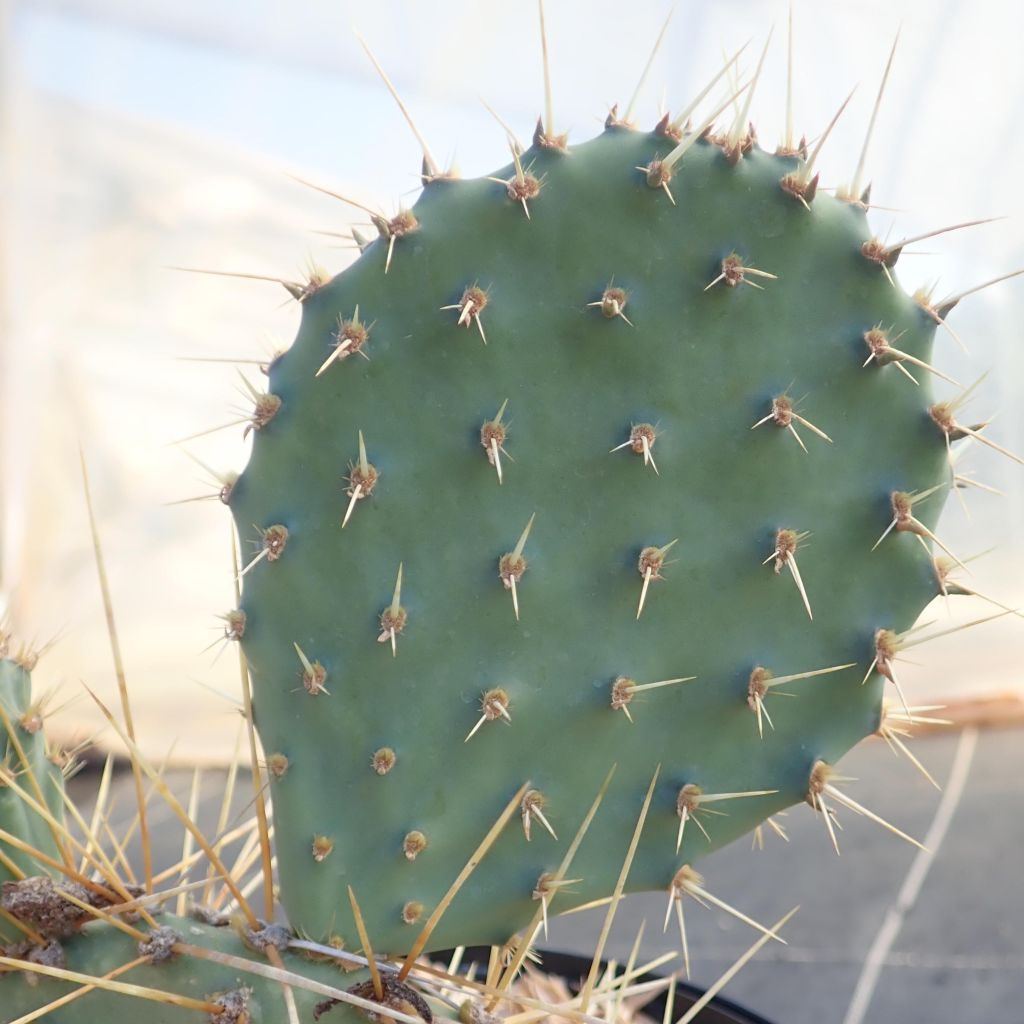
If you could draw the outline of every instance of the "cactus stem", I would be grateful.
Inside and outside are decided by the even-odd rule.
[[[632,119],[637,101],[649,75],[652,65],[661,46],[674,13],[674,8],[672,8],[665,19],[654,44],[621,120],[615,119],[615,123],[619,123],[625,127],[632,127]]]
[[[655,426],[647,423],[631,425],[630,436],[626,441],[610,450],[610,454],[629,447],[635,454],[643,456],[645,466],[650,465],[658,476],[660,474],[653,458],[652,449],[657,437],[657,431]]]
[[[219,1004],[186,996],[176,993],[116,981],[106,977],[97,977],[46,965],[0,956],[0,965],[11,969],[39,974],[61,980],[155,1002],[177,1006],[183,1009],[200,1011],[209,1014],[218,1014],[222,1008]]]
[[[741,259],[735,252],[722,259],[720,273],[703,290],[707,292],[720,282],[724,282],[728,287],[733,288],[744,283],[763,291],[763,286],[747,279],[748,275],[774,280],[778,279],[777,275],[751,267],[745,266]]]
[[[53,1011],[63,1007],[94,990],[96,986],[90,983],[81,985],[69,993],[56,999],[49,1003],[14,1020],[10,1024],[27,1024],[44,1018]],[[102,980],[109,981],[139,966],[148,962],[148,957],[139,957],[116,968],[102,976]],[[45,945],[45,940],[39,944]]]
[[[539,790],[531,789],[524,795],[521,805],[521,814],[524,834],[528,842],[531,840],[531,821],[536,818],[557,842],[558,838],[552,826],[543,812],[546,800],[543,794]]]
[[[848,187],[836,191],[839,199],[861,203],[862,190],[861,186],[870,144],[887,83],[892,66],[901,31],[897,30],[887,61],[875,100],[856,169],[852,181]]]
[[[648,813],[655,788],[661,769],[660,763],[655,768],[642,805],[635,828],[615,885],[596,945],[587,978],[580,993],[580,1012],[587,1013],[607,941],[636,852]]]
[[[485,346],[487,341],[480,315],[487,305],[489,300],[489,290],[482,289],[476,282],[465,289],[458,303],[447,305],[440,307],[440,311],[459,310],[457,325],[467,327],[475,323]]]
[[[425,948],[431,935],[454,898],[493,845],[519,806],[523,797],[531,785],[528,781],[523,783],[510,800],[469,859],[430,916],[409,952],[398,975],[398,981],[403,982]]]
[[[440,171],[430,152],[429,148],[423,136],[414,122],[409,112],[387,74],[362,37],[356,32],[357,38],[400,110],[421,148],[423,155],[425,178],[430,179],[440,177]],[[378,999],[381,997],[378,991]]]
[[[474,726],[465,738],[464,742],[468,742],[472,738],[485,722],[503,718],[507,724],[511,724],[511,716],[509,711],[510,699],[506,691],[500,688],[493,688],[483,693],[480,706],[481,716]]]
[[[623,289],[615,287],[613,279],[605,289],[600,300],[588,303],[587,308],[599,308],[603,316],[608,319],[618,317],[622,319],[630,326],[634,326],[624,313],[624,309],[628,301],[628,293]]]

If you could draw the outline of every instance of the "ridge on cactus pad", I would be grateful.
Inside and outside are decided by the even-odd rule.
[[[922,529],[931,530],[950,481],[944,437],[929,418],[929,376],[916,369],[920,387],[872,352],[871,339],[888,338],[907,356],[928,364],[936,322],[861,251],[871,236],[863,206],[819,193],[807,207],[780,185],[801,161],[752,147],[734,162],[712,138],[696,142],[674,168],[668,193],[649,186],[644,169],[676,147],[673,137],[617,127],[564,152],[535,145],[516,161],[540,186],[525,210],[498,181],[517,180],[515,165],[479,180],[432,180],[405,219],[415,228],[372,244],[352,266],[305,297],[297,342],[270,367],[269,389],[281,406],[261,431],[229,502],[253,564],[245,575],[243,648],[252,674],[256,722],[265,750],[288,757],[288,771],[272,780],[282,897],[292,923],[314,935],[354,932],[345,885],[354,884],[376,948],[405,954],[421,931],[402,917],[410,900],[433,907],[512,795],[528,782],[552,828],[508,826],[435,929],[430,947],[504,942],[535,915],[538,879],[555,871],[611,766],[617,772],[568,874],[582,881],[552,899],[553,913],[611,891],[651,773],[661,771],[626,889],[668,889],[676,872],[805,796],[815,761],[832,762],[878,726],[884,678],[871,673],[876,629],[906,630],[939,589],[930,553],[911,530],[895,531],[871,551],[890,519],[893,492],[941,491],[914,510]],[[679,790],[689,785],[710,793],[746,793],[685,834],[677,853]],[[797,699],[748,704],[752,671],[789,675],[837,669],[786,687]],[[402,619],[392,655],[385,622],[400,564]],[[327,359],[349,341],[356,310],[367,329],[356,358]],[[382,778],[371,764],[379,747],[394,750],[395,766]],[[322,686],[310,688],[295,646],[324,673]],[[480,439],[502,409],[500,453]],[[616,709],[612,689],[621,676],[637,687]],[[414,859],[402,852],[412,830],[426,838]],[[313,837],[329,837],[331,854],[317,857]],[[684,677],[693,680],[643,691],[644,684]],[[271,552],[268,531],[288,542]],[[639,559],[659,552],[648,574]]]

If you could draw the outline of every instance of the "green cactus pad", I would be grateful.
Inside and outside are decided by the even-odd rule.
[[[130,936],[103,923],[94,923],[62,943],[63,969],[92,977],[103,977],[116,970],[114,981],[213,1003],[217,997],[248,989],[244,1002],[246,1018],[225,1017],[214,1024],[276,1024],[289,1019],[280,983],[210,959],[179,955],[160,963],[142,963],[123,973],[120,969],[140,956],[139,944]],[[153,1024],[194,1024],[212,1019],[193,1008],[143,999],[119,992],[95,990],[46,1015],[47,1024],[80,1024],[82,1020]],[[78,989],[75,983],[16,971],[0,975],[0,1004],[7,1020],[14,1020]],[[248,949],[230,927],[215,927],[190,918],[160,915],[160,927],[172,929],[180,941],[214,956],[221,954],[250,961],[257,970],[266,965],[266,958]],[[314,963],[297,953],[283,952],[283,968],[318,984],[346,990],[367,980],[367,972],[342,973],[333,963]],[[315,1010],[326,996],[298,987],[292,988],[300,1021],[313,1022]],[[344,1024],[366,1019],[346,1006],[338,1006],[322,1017],[324,1024]]]
[[[532,813],[529,840],[517,813],[441,919],[428,947],[504,942],[537,912],[537,879],[556,870],[611,766],[616,773],[568,875],[583,880],[553,898],[551,913],[611,893],[654,770],[661,769],[626,890],[667,890],[677,871],[806,796],[813,763],[834,760],[878,727],[884,679],[872,672],[876,629],[906,630],[938,590],[931,556],[911,530],[895,530],[871,550],[892,519],[891,493],[941,489],[914,509],[915,522],[933,525],[949,481],[943,437],[930,420],[928,371],[875,358],[864,336],[877,326],[899,351],[928,362],[936,323],[861,250],[870,235],[863,207],[820,193],[807,206],[779,183],[799,162],[753,148],[734,164],[712,140],[693,145],[665,188],[651,187],[642,168],[673,149],[673,139],[614,127],[564,154],[533,148],[521,160],[542,187],[522,203],[494,180],[433,181],[414,207],[416,229],[373,243],[351,267],[304,298],[298,340],[270,369],[270,392],[281,399],[230,499],[248,559],[260,557],[244,574],[245,649],[254,681],[256,722],[266,754],[285,754],[288,770],[272,780],[281,894],[292,925],[313,935],[355,935],[346,886],[353,885],[377,951],[406,953],[423,924],[403,921],[403,906],[414,900],[431,912],[510,799],[528,781],[557,840]],[[747,697],[752,670],[797,674],[849,664],[854,667],[789,684],[792,700],[768,699],[763,739]],[[778,791],[721,804],[676,847],[679,791],[689,784],[710,793]],[[786,552],[773,558],[779,536],[793,551],[814,617],[809,619]],[[393,657],[388,613],[400,564],[403,575]],[[356,309],[368,331],[354,355],[345,348]],[[611,688],[692,676],[697,679],[641,691]],[[831,440],[787,417],[781,396]],[[395,752],[389,771],[373,768],[382,747]],[[406,836],[416,831],[425,845],[409,857]],[[652,569],[641,616],[642,564]],[[496,419],[502,480],[493,464]],[[520,559],[515,545],[534,516]]]
[[[9,778],[33,800],[44,803],[50,815],[59,822],[64,822],[63,777],[60,768],[50,760],[42,727],[41,705],[33,704],[30,672],[20,661],[0,656],[0,765]],[[0,829],[21,840],[46,856],[60,862],[61,853],[50,825],[17,791],[0,778]],[[16,878],[14,870],[32,875],[40,872],[41,866],[33,857],[0,837],[0,883]],[[0,919],[0,939],[13,937],[8,923]]]

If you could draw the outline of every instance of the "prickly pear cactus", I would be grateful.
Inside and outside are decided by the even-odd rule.
[[[164,912],[163,900],[149,900],[149,910],[124,906],[144,894],[140,886],[124,883],[94,846],[75,840],[64,822],[64,775],[46,746],[41,702],[31,697],[31,669],[36,657],[25,648],[8,658],[7,638],[0,632],[0,749],[5,751],[0,774],[0,1022],[37,1018],[40,1012],[53,1024],[134,1019],[129,998],[146,999],[145,1019],[153,1024],[172,1024],[197,1019],[197,1011],[214,1024],[252,1024],[289,1019],[314,1020],[343,999],[374,1008],[375,999],[368,972],[347,965],[348,975],[340,975],[337,962],[290,946],[294,934],[280,925],[247,924],[245,919],[194,906],[187,917]],[[418,995],[407,987],[389,984],[381,1001],[402,1010],[401,999],[411,999],[428,1024],[431,1013]],[[298,976],[302,983],[286,997],[278,977]],[[276,952],[277,973],[269,978],[267,961]],[[79,866],[82,854],[92,870]]]
[[[612,123],[599,138],[570,148],[542,136],[510,166],[479,180],[438,179],[346,271],[304,294],[299,337],[268,373],[275,415],[259,426],[251,459],[229,499],[249,557],[242,608],[260,739],[283,767],[272,779],[281,890],[290,920],[315,936],[354,930],[345,885],[354,884],[376,947],[402,954],[421,932],[418,908],[433,908],[506,804],[525,785],[514,824],[505,829],[432,934],[431,946],[504,942],[530,919],[611,767],[617,772],[572,866],[573,896],[549,894],[558,910],[611,892],[648,784],[659,773],[626,889],[670,889],[677,872],[814,791],[812,771],[876,730],[891,658],[876,641],[907,629],[939,590],[927,539],[951,479],[943,434],[928,415],[935,315],[901,290],[874,251],[863,204],[820,193],[802,155],[771,155],[746,138],[682,136],[665,121],[652,133]],[[713,806],[727,815],[702,815],[701,796],[747,794]],[[772,700],[772,682],[790,677],[791,701]]]
[[[818,189],[817,153],[791,141],[769,154],[748,128],[749,92],[725,132],[712,129],[728,102],[692,131],[687,117],[739,60],[737,54],[683,115],[643,132],[613,111],[601,136],[574,147],[552,131],[550,107],[528,150],[513,144],[513,164],[476,181],[440,174],[426,150],[421,198],[391,218],[369,211],[379,236],[344,273],[284,284],[303,309],[296,343],[268,367],[268,392],[254,395],[252,458],[242,475],[221,481],[245,548],[242,603],[224,615],[224,637],[241,642],[253,689],[244,684],[256,815],[237,830],[206,838],[108,710],[131,755],[141,809],[143,771],[189,833],[181,861],[136,888],[121,877],[119,857],[72,806],[75,829],[64,826],[62,775],[47,757],[25,665],[0,659],[0,1005],[13,1021],[113,1019],[128,996],[147,999],[152,1024],[204,1017],[214,1024],[331,1020],[430,1024],[434,1017],[486,1024],[502,1002],[558,1016],[567,1008],[509,990],[547,914],[601,899],[611,904],[586,984],[567,1006],[613,1018],[633,976],[597,983],[606,932],[622,892],[666,889],[677,910],[686,970],[685,895],[733,910],[704,888],[699,860],[793,804],[808,802],[834,845],[836,805],[879,819],[842,792],[832,765],[858,740],[877,731],[895,744],[913,720],[897,678],[900,653],[923,640],[908,630],[935,595],[974,592],[950,576],[959,563],[932,530],[955,476],[950,445],[967,437],[999,447],[957,414],[965,398],[934,401],[933,335],[958,300],[906,295],[893,274],[903,246],[873,238],[859,178],[833,195]],[[419,953],[475,943],[494,946],[485,981],[416,963]],[[276,924],[271,844],[252,724],[258,729],[273,800],[273,846],[286,925]],[[210,865],[208,882],[162,888],[189,876],[201,851]],[[204,884],[208,901],[183,918],[187,893]],[[222,858],[233,841],[246,850],[229,869]],[[248,899],[262,882],[264,922]],[[732,910],[771,939],[790,917],[769,929]],[[339,982],[336,965],[361,971]]]
[[[30,672],[34,658],[29,652],[10,652],[8,638],[0,631],[0,794],[0,883],[14,879],[17,872],[35,872],[39,866],[33,856],[9,841],[11,837],[54,859],[60,856],[56,835],[58,826],[47,822],[45,815],[49,815],[62,825],[64,817],[62,768],[52,760],[42,731],[44,706],[32,698]],[[0,937],[11,929],[0,919]]]

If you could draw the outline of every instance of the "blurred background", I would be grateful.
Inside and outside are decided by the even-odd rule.
[[[218,471],[241,468],[247,458],[240,425],[176,446],[175,440],[239,418],[241,372],[259,387],[258,360],[290,342],[299,310],[276,285],[175,273],[171,264],[299,278],[311,259],[336,273],[355,257],[344,241],[317,232],[343,232],[363,214],[296,184],[288,174],[300,174],[388,212],[415,197],[419,149],[353,33],[361,32],[390,74],[438,158],[455,158],[466,177],[487,173],[507,160],[504,134],[479,101],[483,97],[525,139],[542,107],[541,57],[534,4],[396,0],[174,0],[0,0],[0,602],[19,634],[54,645],[38,669],[40,682],[73,697],[83,679],[112,701],[116,693],[93,564],[78,461],[79,442],[88,461],[142,744],[153,756],[208,762],[230,757],[236,732],[237,667],[230,652],[217,659],[218,615],[232,605],[228,513],[215,501],[169,504],[217,489],[186,452]],[[876,233],[891,240],[975,218],[1008,218],[913,246],[897,268],[904,288],[936,284],[941,296],[1024,266],[1021,194],[1024,6],[993,0],[893,0],[836,4],[796,0],[794,24],[797,130],[816,138],[854,84],[860,86],[825,150],[820,169],[826,187],[850,180],[893,36],[903,32],[868,162]],[[783,0],[679,1],[637,107],[639,124],[652,126],[663,106],[678,111],[743,41],[750,69],[771,26],[776,30],[753,110],[761,143],[773,149],[784,128],[787,6]],[[627,102],[671,4],[666,0],[549,0],[547,14],[557,126],[579,142],[598,131],[611,103]],[[935,361],[965,383],[989,371],[966,414],[972,422],[998,414],[991,436],[1013,451],[1024,452],[1023,277],[968,298],[949,318],[970,354],[940,330]],[[949,503],[937,534],[962,558],[973,557],[971,586],[1009,607],[1024,606],[1024,468],[972,441],[958,465],[1001,496],[973,488]],[[915,700],[1024,696],[1024,623],[1010,616],[924,647],[903,680]],[[990,614],[991,604],[957,600],[952,610],[938,602],[923,615],[938,628]],[[81,698],[59,716],[58,729],[88,734],[98,723]]]

